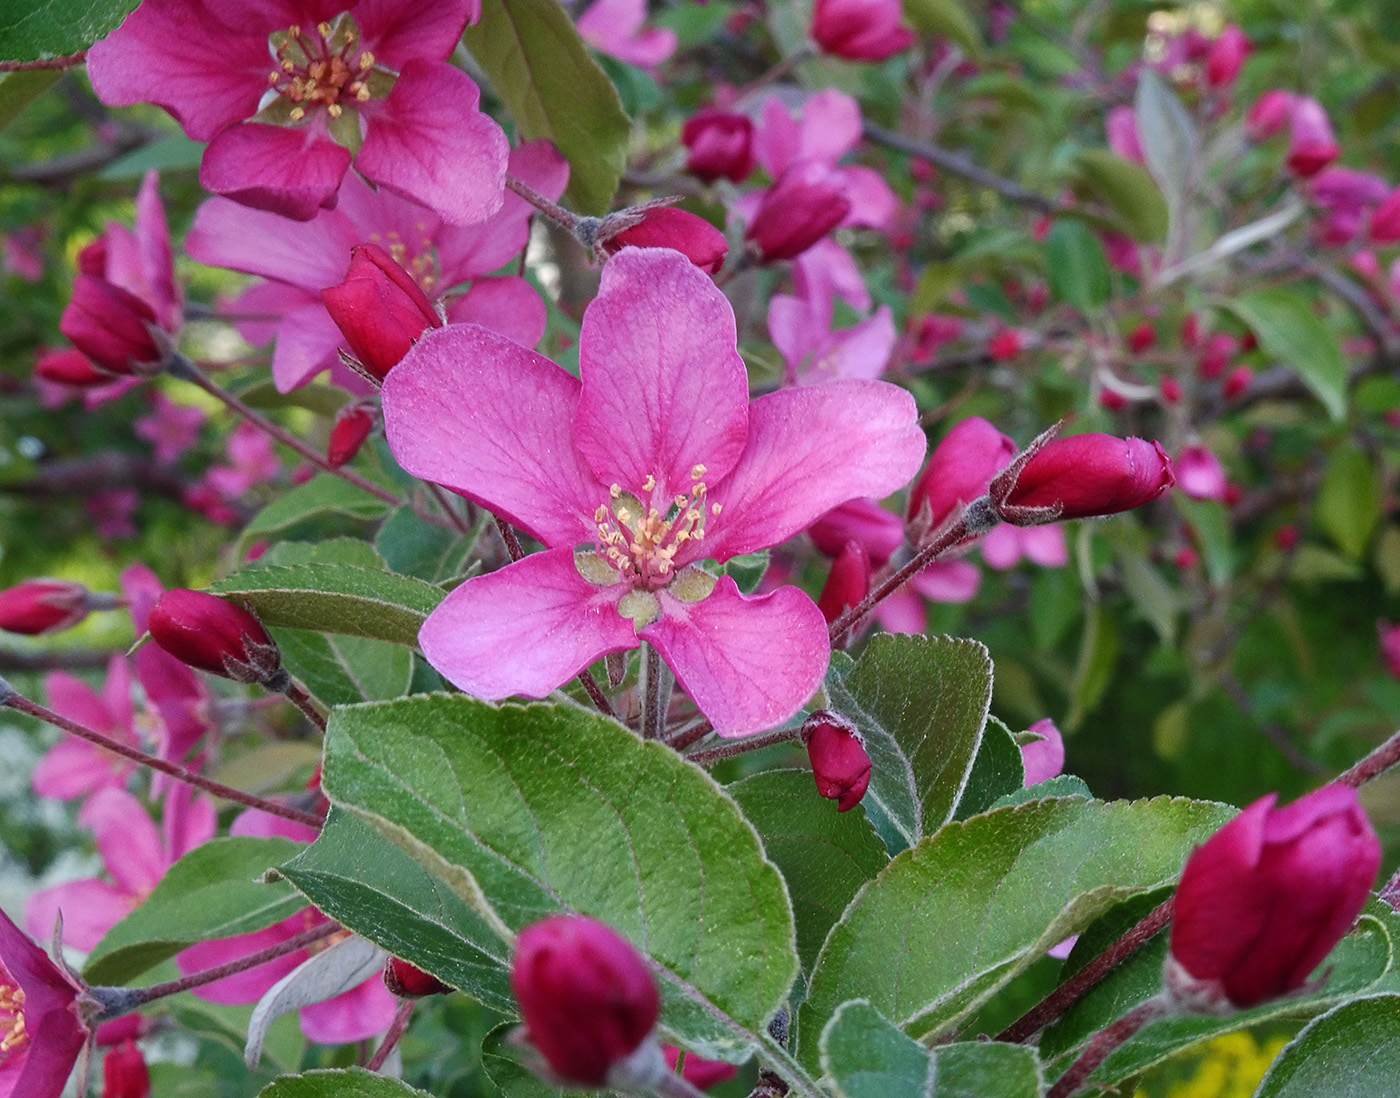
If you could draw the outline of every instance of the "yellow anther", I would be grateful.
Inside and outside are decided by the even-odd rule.
[[[609,491],[611,498],[616,499],[621,495],[622,491],[621,487],[618,483],[614,483],[610,486]]]
[[[375,58],[371,51],[363,51],[360,56],[358,64],[362,71],[367,71],[375,64]]]
[[[608,514],[608,508],[604,505],[599,505],[594,514],[594,521],[601,524],[606,518]]]
[[[292,109],[290,113],[290,117],[292,121],[299,121],[303,119],[305,115],[305,111],[303,107],[297,106]]]
[[[327,22],[318,23],[317,29],[322,38],[328,38],[332,33],[333,27]]]
[[[291,60],[284,59],[281,63],[281,68],[283,72],[289,74],[295,71],[295,65]]]
[[[339,118],[344,111],[339,103],[328,105],[327,112],[332,119]]]
[[[697,463],[691,470],[691,479],[697,481],[705,474],[707,470],[705,465]]]
[[[356,99],[361,102],[367,102],[371,97],[371,90],[366,86],[361,85],[356,89],[355,94]]]
[[[656,480],[655,475],[649,473],[642,486],[642,491],[649,492],[654,490],[656,485]]]
[[[300,37],[301,33],[301,26],[294,24],[288,28],[288,34],[292,39]]]
[[[721,513],[722,505],[718,503],[711,504],[711,515],[717,516]]]

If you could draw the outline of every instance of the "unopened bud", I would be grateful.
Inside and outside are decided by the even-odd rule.
[[[392,957],[386,962],[382,977],[385,987],[394,995],[400,998],[418,998],[451,993],[452,988],[428,973],[401,959]]]
[[[832,623],[846,610],[859,604],[870,593],[871,563],[869,555],[863,544],[855,539],[848,541],[834,562],[817,604],[827,622]]]
[[[808,751],[818,791],[822,797],[838,801],[838,812],[845,812],[855,807],[865,795],[872,776],[872,765],[862,737],[852,721],[830,710],[819,710],[812,713],[802,725],[801,737]]]
[[[374,428],[375,418],[372,408],[360,401],[341,408],[331,429],[327,452],[327,460],[332,468],[339,468],[352,460],[368,438]]]
[[[813,16],[812,36],[823,52],[848,60],[874,62],[883,61],[909,48],[917,38],[913,32],[902,25],[903,9],[900,0],[816,0]]]
[[[38,579],[26,581],[0,593],[0,630],[27,635],[37,635],[57,632],[71,627],[84,620],[92,606],[89,592],[79,584],[55,580]]]
[[[103,1087],[102,1098],[149,1098],[151,1087],[149,1072],[141,1050],[129,1040],[107,1053],[103,1061]]]
[[[35,367],[35,375],[48,382],[80,388],[89,388],[110,384],[115,380],[112,374],[99,369],[80,351],[74,348],[51,350],[40,356]]]
[[[752,121],[744,114],[713,109],[703,109],[687,120],[682,130],[682,141],[689,151],[687,171],[708,183],[722,177],[738,184],[751,175],[755,167],[755,157],[752,147],[754,129]]]
[[[1247,366],[1239,366],[1230,372],[1225,381],[1223,392],[1225,399],[1232,400],[1244,394],[1249,388],[1253,380],[1253,370]]]
[[[152,333],[157,328],[155,312],[144,300],[96,275],[80,274],[75,281],[73,295],[60,320],[60,329],[76,348],[101,367],[120,375],[157,373],[167,356]]]
[[[150,611],[148,627],[154,641],[165,651],[191,666],[243,683],[257,683],[271,690],[281,691],[287,685],[287,676],[281,665],[278,647],[255,616],[225,599],[208,593],[173,588],[163,593]]]
[[[850,212],[851,203],[846,186],[837,169],[819,160],[808,159],[798,161],[789,166],[766,194],[745,235],[763,263],[796,258],[838,226]]]
[[[1290,142],[1287,162],[1289,170],[1298,176],[1306,178],[1316,174],[1339,157],[1341,150],[1336,141],[1325,109],[1313,98],[1300,98],[1295,102],[1290,127]]]
[[[1239,76],[1251,47],[1249,39],[1238,26],[1231,24],[1211,44],[1206,60],[1206,82],[1211,89],[1220,90],[1233,85]]]
[[[320,293],[330,317],[340,329],[356,359],[374,377],[381,379],[399,362],[426,330],[442,326],[442,321],[415,279],[378,245],[364,244],[353,249],[345,281]]]
[[[1279,89],[1274,89],[1264,93],[1249,110],[1245,122],[1246,134],[1250,141],[1261,142],[1282,133],[1289,125],[1298,97],[1292,93]]]
[[[613,218],[605,219],[603,232],[597,238],[597,245],[606,255],[613,255],[626,246],[672,249],[679,252],[698,268],[709,274],[716,274],[723,266],[729,249],[725,235],[703,218],[683,210],[668,206],[651,206],[629,213],[624,227],[609,232],[607,225]]]
[[[1170,459],[1159,443],[1136,438],[1122,439],[1104,434],[1090,433],[1062,439],[1052,439],[1037,443],[994,480],[990,492],[1002,520],[1017,525],[1033,525],[1049,521],[1107,515],[1139,507],[1159,497],[1176,482]]]
[[[704,1090],[733,1078],[737,1073],[737,1066],[723,1062],[708,1060],[692,1054],[686,1054],[684,1065],[681,1073],[683,1079],[694,1087]],[[673,1074],[680,1060],[681,1050],[672,1045],[665,1045],[663,1050],[667,1066]]]

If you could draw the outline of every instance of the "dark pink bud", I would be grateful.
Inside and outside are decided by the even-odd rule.
[[[1276,89],[1264,93],[1248,112],[1245,122],[1246,134],[1251,141],[1258,143],[1282,133],[1290,123],[1298,97],[1286,91]]]
[[[1386,245],[1400,241],[1400,188],[1396,188],[1384,199],[1372,215],[1369,231],[1370,240],[1375,244]]]
[[[284,677],[276,644],[255,616],[230,602],[212,594],[183,589],[164,591],[150,612],[148,626],[152,639],[165,651],[191,666],[244,683],[257,682],[271,689],[281,689],[280,677]]]
[[[638,1050],[654,1030],[660,1011],[659,995],[647,965],[630,943],[601,922],[582,916],[555,916],[526,928],[518,938],[510,978],[530,1042],[561,1081],[599,1087],[608,1082],[610,1070]]]
[[[1369,894],[1381,861],[1381,847],[1353,788],[1330,784],[1280,810],[1274,793],[1252,804],[1189,857],[1177,892],[1167,976],[1169,988],[1195,1006],[1247,1008],[1297,990],[1355,922]]]
[[[1231,334],[1219,333],[1207,340],[1198,363],[1198,372],[1203,379],[1214,379],[1222,375],[1239,349],[1237,340]]]
[[[1182,546],[1173,557],[1173,563],[1180,572],[1188,572],[1197,567],[1200,561],[1199,553],[1193,548],[1189,546]]]
[[[1393,625],[1382,620],[1378,625],[1378,634],[1382,656],[1391,675],[1400,680],[1400,625]]]
[[[1008,362],[1018,357],[1030,346],[1030,340],[1027,333],[1014,329],[999,332],[989,342],[988,351],[993,360],[999,362]]]
[[[737,1066],[717,1061],[706,1060],[693,1054],[686,1054],[682,1076],[686,1082],[699,1089],[704,1090],[733,1078],[737,1073]],[[664,1045],[663,1051],[668,1067],[673,1074],[680,1058],[680,1050],[674,1046]]]
[[[104,235],[81,249],[77,257],[77,266],[80,273],[105,278],[107,272],[108,250],[108,238]]]
[[[1132,331],[1128,338],[1128,344],[1130,351],[1136,354],[1140,354],[1152,348],[1156,344],[1157,335],[1155,327],[1147,322],[1143,322]]]
[[[1106,411],[1115,412],[1123,410],[1128,404],[1127,398],[1117,391],[1104,387],[1099,393],[1098,402]]]
[[[1289,524],[1279,528],[1274,537],[1275,546],[1282,551],[1286,552],[1293,551],[1300,539],[1300,531],[1296,526]]]
[[[1248,390],[1253,379],[1253,370],[1247,366],[1240,366],[1231,371],[1227,377],[1223,389],[1224,396],[1228,400],[1236,399]]]
[[[855,808],[866,793],[872,774],[872,765],[862,737],[853,723],[843,716],[829,710],[817,710],[807,718],[801,729],[801,737],[807,748],[818,791],[822,797],[837,800],[839,813]]]
[[[354,247],[345,282],[320,292],[330,317],[340,329],[353,354],[370,373],[381,379],[400,361],[425,330],[442,326],[442,322],[421,288],[409,273],[376,244],[367,244]]]
[[[1021,470],[1002,503],[1015,508],[1058,508],[1057,520],[1105,515],[1132,509],[1158,498],[1175,483],[1171,461],[1159,443],[1135,438],[1123,439],[1104,434],[1090,433],[1047,442]]]
[[[800,160],[789,166],[776,183],[765,195],[745,237],[755,245],[762,262],[772,262],[795,258],[836,228],[850,212],[851,205],[843,178],[837,170],[819,160]]]
[[[727,255],[728,245],[724,234],[703,218],[684,210],[661,206],[642,209],[637,222],[599,241],[599,247],[610,256],[625,246],[667,248],[680,252],[697,267],[709,274],[715,274],[722,268]]]
[[[160,363],[165,357],[149,330],[156,325],[156,315],[147,303],[135,295],[96,276],[80,274],[75,281],[73,295],[60,320],[60,331],[85,355],[100,366],[114,373],[129,375]]]
[[[900,24],[903,14],[901,0],[816,0],[813,17],[812,36],[823,52],[851,61],[883,61],[909,48],[915,41],[915,33]]]
[[[403,960],[391,957],[386,963],[382,977],[385,986],[391,993],[400,998],[418,998],[451,993],[452,988],[430,974]]]
[[[1341,155],[1324,108],[1313,98],[1299,98],[1295,104],[1291,120],[1290,141],[1287,163],[1289,170],[1299,177],[1307,178],[1318,173]]]
[[[1110,150],[1119,157],[1138,164],[1145,164],[1145,156],[1138,131],[1134,112],[1131,107],[1121,106],[1109,110],[1106,120],[1107,139]]]
[[[1024,785],[1028,787],[1058,776],[1062,773],[1065,761],[1065,751],[1063,738],[1056,725],[1047,717],[1032,724],[1028,732],[1040,738],[1021,744],[1021,751],[1025,774]]]
[[[1169,377],[1162,380],[1159,387],[1160,395],[1163,403],[1169,406],[1174,406],[1180,403],[1183,395],[1180,383],[1174,378]]]
[[[103,1087],[102,1098],[149,1098],[151,1091],[150,1077],[144,1057],[139,1048],[129,1040],[106,1054],[103,1063]]]
[[[14,587],[0,592],[0,630],[25,635],[37,635],[57,632],[71,627],[84,620],[91,608],[88,591],[81,585],[65,581],[39,579],[26,581]]]
[[[1011,462],[1018,450],[1016,443],[982,417],[971,417],[956,425],[932,452],[928,465],[911,492],[908,515],[910,522],[923,525],[926,530],[936,530],[960,513],[965,505],[987,494],[990,480]]]
[[[689,150],[687,170],[708,183],[724,177],[738,184],[751,175],[755,167],[755,158],[752,146],[754,127],[749,117],[740,113],[704,108],[687,120],[682,130],[682,141]]]
[[[835,560],[817,604],[828,623],[834,622],[846,609],[858,605],[870,592],[871,564],[869,554],[861,542],[853,540],[847,542],[840,554]]]
[[[339,468],[353,459],[368,438],[374,428],[375,418],[371,410],[362,403],[357,402],[341,408],[331,429],[327,452],[327,459],[332,468]]]
[[[100,370],[81,352],[73,348],[46,351],[35,364],[35,375],[48,382],[80,388],[88,388],[113,383],[114,377],[111,373]]]
[[[1211,44],[1207,54],[1205,71],[1207,85],[1214,90],[1220,90],[1233,85],[1240,73],[1251,47],[1248,38],[1238,26],[1231,24]]]

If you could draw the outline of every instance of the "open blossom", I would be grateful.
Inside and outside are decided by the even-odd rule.
[[[106,682],[100,695],[80,679],[61,671],[51,672],[44,680],[50,708],[60,715],[128,746],[139,747],[132,700],[130,675],[124,656],[116,654],[110,658]],[[44,757],[35,769],[31,780],[34,791],[38,796],[69,800],[106,788],[123,788],[135,764],[85,740],[65,735]]]
[[[189,254],[202,263],[261,276],[269,281],[255,284],[238,299],[236,311],[265,319],[242,321],[238,330],[249,342],[260,345],[276,337],[272,366],[274,382],[284,392],[297,388],[328,368],[336,371],[335,381],[357,392],[366,392],[365,383],[338,364],[338,350],[348,345],[327,311],[320,292],[343,283],[355,247],[376,244],[413,276],[430,301],[444,301],[449,322],[479,322],[523,344],[534,345],[543,334],[547,320],[546,307],[525,279],[509,276],[487,278],[525,248],[533,208],[512,193],[497,213],[476,225],[452,225],[417,203],[383,190],[376,192],[352,174],[342,183],[337,206],[308,222],[294,222],[216,197],[199,208],[186,244]],[[550,199],[560,198],[568,179],[568,165],[548,142],[536,141],[517,147],[510,154],[510,173]],[[468,292],[444,296],[471,281]]]
[[[88,72],[100,100],[116,107],[151,101],[170,112],[194,141],[207,142],[199,179],[206,189],[246,205],[305,221],[335,204],[339,186],[351,163],[372,183],[421,202],[452,223],[478,222],[501,208],[508,145],[498,125],[478,110],[479,89],[466,74],[446,62],[467,23],[480,16],[480,0],[406,0],[402,2],[285,0],[281,3],[228,5],[217,0],[145,0],[114,33],[88,51]]]
[[[844,378],[878,378],[888,365],[898,339],[890,307],[882,306],[870,317],[850,328],[837,330],[833,328],[833,312],[831,300],[817,301],[779,294],[770,301],[768,324],[771,339],[785,359],[788,384],[806,385]]]
[[[81,989],[0,910],[0,1098],[59,1098],[89,1035],[77,1009]]]
[[[647,0],[595,0],[577,20],[577,28],[581,37],[596,49],[617,59],[647,69],[652,69],[666,60],[675,52],[678,44],[678,35],[668,28],[646,28]]]
[[[585,313],[580,341],[581,382],[547,360],[476,325],[453,326],[426,334],[386,380],[383,395],[388,443],[408,471],[458,491],[521,527],[547,548],[494,573],[469,579],[450,593],[422,628],[419,638],[429,662],[459,687],[482,698],[543,697],[597,659],[651,642],[716,730],[732,737],[771,727],[789,718],[819,685],[830,657],[825,622],[808,596],[792,587],[754,598],[699,566],[783,543],[845,499],[888,495],[916,473],[926,447],[910,395],[882,382],[850,381],[773,393],[750,403],[730,304],[707,277],[671,250],[628,248],[607,262],[600,292]]]

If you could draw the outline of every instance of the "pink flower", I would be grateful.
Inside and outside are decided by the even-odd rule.
[[[133,518],[141,502],[140,493],[134,489],[114,489],[89,495],[84,501],[84,507],[98,536],[108,540],[134,538],[139,534]]]
[[[686,170],[708,183],[723,177],[739,184],[751,175],[755,167],[753,144],[754,127],[752,121],[743,114],[706,107],[687,119],[682,130],[682,141],[689,151]]]
[[[226,443],[226,453],[231,464],[212,467],[206,475],[207,483],[226,499],[235,500],[255,486],[273,480],[282,469],[270,437],[255,424],[245,422],[240,424],[230,434]]]
[[[131,747],[139,746],[131,694],[130,674],[123,655],[111,656],[106,683],[100,696],[85,683],[64,672],[51,672],[44,680],[50,708],[62,716]],[[32,777],[32,787],[38,796],[67,800],[90,794],[104,788],[123,788],[136,764],[77,737],[65,736],[40,761]]]
[[[381,380],[428,328],[441,327],[443,322],[412,275],[376,244],[365,244],[352,248],[350,264],[344,281],[322,291],[321,297],[332,320],[340,330],[355,357],[368,372]]]
[[[1000,571],[1010,570],[1024,558],[1041,567],[1063,567],[1069,563],[1064,528],[1057,525],[1022,527],[1001,524],[985,534],[978,545],[987,566]]]
[[[396,3],[296,0],[231,7],[216,0],[146,0],[118,29],[88,52],[88,72],[99,98],[118,107],[149,101],[166,109],[195,141],[208,142],[201,169],[202,186],[244,204],[304,221],[335,205],[338,187],[353,159],[359,172],[375,184],[418,201],[453,223],[477,222],[500,209],[508,146],[499,126],[478,110],[479,90],[465,74],[445,61],[480,8],[474,0],[406,0]]]
[[[1206,60],[1206,82],[1210,88],[1217,91],[1232,86],[1240,74],[1251,47],[1249,39],[1237,25],[1230,24],[1211,44]]]
[[[971,417],[955,425],[934,450],[927,467],[911,491],[908,514],[911,523],[919,523],[925,531],[936,531],[960,515],[967,504],[986,494],[992,478],[1009,464],[1017,452],[1017,444],[982,417]]]
[[[875,62],[884,61],[909,48],[916,40],[914,33],[902,24],[903,11],[900,0],[816,0],[811,35],[823,52],[848,60]]]
[[[882,567],[904,543],[904,526],[898,517],[881,507],[877,501],[868,498],[850,500],[825,513],[809,528],[808,533],[819,550],[832,558],[839,556],[848,541],[853,539],[860,541],[867,551],[871,563],[876,567]]]
[[[1029,787],[1060,775],[1064,768],[1065,754],[1063,738],[1055,724],[1047,717],[1032,724],[1028,732],[1041,738],[1022,744],[1021,751],[1025,772],[1024,786]]]
[[[831,300],[816,302],[781,294],[773,297],[769,308],[768,325],[771,338],[785,360],[788,384],[807,385],[845,378],[875,379],[885,371],[898,339],[890,308],[882,305],[874,315],[847,329],[833,330]]]
[[[1251,108],[1246,117],[1245,124],[1246,134],[1251,141],[1262,142],[1282,133],[1288,126],[1299,98],[1292,93],[1279,89],[1274,89],[1264,93]]]
[[[40,226],[32,226],[0,236],[0,271],[10,272],[27,282],[36,283],[42,280],[45,267],[45,258],[42,250],[44,231]]]
[[[327,369],[338,368],[337,381],[356,391],[366,391],[365,383],[336,364],[345,340],[327,312],[320,292],[344,282],[354,247],[376,243],[415,278],[430,300],[444,299],[449,320],[478,322],[530,346],[542,336],[548,318],[544,303],[524,279],[511,276],[485,278],[515,257],[527,244],[532,207],[512,193],[494,216],[471,226],[451,225],[423,206],[386,191],[375,192],[352,174],[342,182],[337,207],[304,224],[244,208],[224,199],[213,199],[200,206],[186,244],[190,255],[206,264],[261,276],[269,281],[256,284],[239,299],[237,311],[280,319],[244,321],[239,332],[254,345],[276,339],[271,372],[280,391],[291,391]],[[510,152],[510,173],[549,198],[558,199],[567,183],[568,166],[548,142],[530,142]],[[445,296],[471,279],[470,292]]]
[[[1173,463],[1178,488],[1190,498],[1206,500],[1225,501],[1228,485],[1224,468],[1212,452],[1204,446],[1194,445],[1183,448]]]
[[[153,390],[150,397],[153,410],[151,414],[138,418],[133,425],[137,436],[153,445],[157,462],[169,465],[195,445],[206,418],[205,413],[197,407],[173,402],[158,390]]]
[[[1290,126],[1290,140],[1287,163],[1289,170],[1299,177],[1311,177],[1339,158],[1341,150],[1336,141],[1324,108],[1314,99],[1305,97],[1297,100],[1294,106]]]
[[[764,193],[745,234],[763,263],[769,263],[796,258],[841,224],[850,212],[851,206],[844,180],[837,170],[819,160],[796,161],[785,171],[770,190]]]
[[[817,602],[818,607],[828,624],[835,622],[845,610],[858,605],[869,594],[871,587],[871,562],[868,552],[860,541],[853,539],[848,541],[834,561],[826,583]]]
[[[664,28],[648,28],[644,27],[647,11],[646,0],[595,0],[577,20],[577,29],[585,41],[601,52],[644,69],[653,69],[671,56],[677,48],[678,38],[674,31]]]
[[[0,910],[0,1048],[0,1098],[59,1098],[90,1033],[78,1015],[79,987]],[[51,936],[52,925],[41,936]]]
[[[1109,111],[1106,121],[1107,137],[1110,150],[1116,155],[1126,160],[1139,164],[1145,164],[1145,157],[1138,131],[1133,108],[1126,106],[1118,106]]]
[[[731,577],[717,579],[698,566],[702,559],[720,561],[782,543],[847,498],[889,494],[916,473],[925,445],[909,394],[881,382],[846,382],[770,394],[750,403],[731,307],[711,281],[682,257],[668,250],[626,249],[606,264],[600,292],[585,312],[580,342],[581,382],[547,360],[476,325],[453,326],[427,334],[386,380],[383,394],[387,435],[396,458],[413,474],[456,490],[524,529],[547,550],[458,586],[430,616],[419,636],[426,656],[450,681],[481,698],[543,697],[600,657],[651,642],[720,734],[742,735],[779,724],[795,712],[819,684],[829,658],[825,621],[806,595],[790,587],[754,599],[741,595]]]

